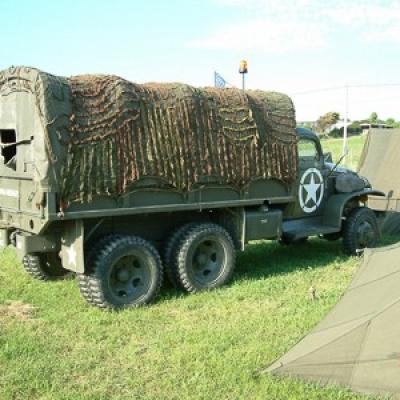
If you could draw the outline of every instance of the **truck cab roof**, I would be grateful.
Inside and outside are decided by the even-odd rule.
[[[318,137],[316,133],[309,129],[301,127],[297,127],[296,130],[297,133],[299,137],[311,138],[315,140],[316,138],[318,141]]]

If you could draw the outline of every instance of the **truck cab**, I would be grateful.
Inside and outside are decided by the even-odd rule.
[[[359,176],[353,171],[328,161],[323,151],[320,139],[314,132],[305,128],[296,128],[299,137],[298,148],[299,173],[296,183],[292,189],[292,194],[297,200],[287,205],[284,210],[281,242],[288,244],[305,239],[311,236],[320,236],[330,240],[338,239],[342,237],[347,225],[345,221],[352,209],[366,206],[368,197],[373,191],[367,179]],[[375,230],[375,223],[363,225],[365,231]],[[351,253],[356,250],[346,250]],[[363,243],[368,239],[363,239]]]

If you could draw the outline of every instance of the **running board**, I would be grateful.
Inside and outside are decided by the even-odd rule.
[[[284,221],[282,227],[282,235],[292,240],[295,240],[311,236],[317,236],[326,234],[339,232],[337,227],[322,224],[322,218],[317,217],[317,218],[298,219],[294,220]]]

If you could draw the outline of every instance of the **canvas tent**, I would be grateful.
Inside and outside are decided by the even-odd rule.
[[[391,399],[400,399],[400,244],[378,249],[366,250],[362,264],[353,281],[339,303],[315,329],[285,355],[270,366],[266,371],[280,375],[287,375],[317,382],[321,384],[335,384],[347,386],[353,390],[369,394],[389,395]]]
[[[386,193],[386,197],[372,197],[369,201],[369,207],[376,210],[383,211],[388,211],[382,228],[386,233],[391,233],[400,232],[400,192],[400,174],[397,172],[400,164],[400,129],[373,129],[369,131],[363,150],[358,169],[360,174],[368,178],[374,189],[381,190]]]

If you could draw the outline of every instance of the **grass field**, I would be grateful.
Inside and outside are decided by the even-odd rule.
[[[87,305],[81,297],[74,281],[42,283],[31,280],[23,271],[11,249],[6,249],[0,256],[0,400],[101,399],[317,399],[363,399],[367,398],[336,387],[322,388],[290,379],[278,379],[260,372],[300,339],[335,305],[356,271],[359,260],[342,255],[340,242],[328,242],[318,239],[313,239],[302,246],[283,247],[276,243],[264,241],[250,245],[245,252],[238,255],[237,266],[233,281],[228,286],[213,292],[190,295],[165,287],[156,304],[150,307],[117,313],[100,311]],[[336,154],[341,145],[339,141],[323,141],[325,151],[331,150]],[[312,300],[309,296],[310,285],[316,288],[317,300]],[[358,138],[351,138],[350,146],[358,147]]]
[[[365,136],[353,136],[348,138],[348,144],[349,152],[345,160],[341,164],[346,166],[356,171],[364,143],[365,139]],[[333,157],[334,162],[337,162],[340,158],[342,154],[343,148],[343,139],[328,139],[326,140],[322,140],[321,142],[324,152],[331,152]]]

